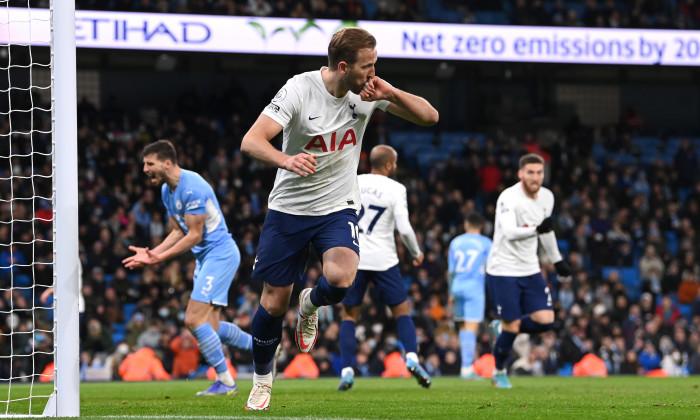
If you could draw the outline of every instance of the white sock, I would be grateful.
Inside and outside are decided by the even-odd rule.
[[[273,381],[272,373],[271,372],[265,375],[260,375],[256,373],[254,373],[253,377],[253,381],[255,385],[266,385],[271,386]]]
[[[416,363],[419,363],[418,357],[416,353],[412,352],[408,352],[405,357],[408,362],[409,360]]]
[[[501,374],[507,374],[507,372],[505,368],[500,370],[498,369],[494,369],[493,375],[494,373],[494,375]]]
[[[348,375],[354,378],[354,371],[352,367],[344,367],[341,372],[341,376],[344,377],[347,375]]]
[[[467,366],[469,367],[461,367],[461,369],[460,374],[464,376],[470,375],[473,373],[473,369],[472,366]]]
[[[217,373],[217,379],[223,383],[228,386],[234,386],[235,382],[231,375],[230,371],[227,369],[226,371],[219,373]]]
[[[302,299],[302,301],[300,304],[300,313],[305,317],[307,317],[314,314],[318,311],[319,307],[313,305],[310,298],[310,293],[306,295],[307,297],[306,299]]]

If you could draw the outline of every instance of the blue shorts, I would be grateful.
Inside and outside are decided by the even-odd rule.
[[[361,306],[365,293],[370,282],[373,282],[379,294],[380,300],[385,304],[392,307],[404,302],[407,298],[407,293],[398,265],[397,265],[385,271],[380,271],[358,270],[355,281],[342,302],[346,306]]]
[[[468,289],[458,290],[450,293],[454,300],[454,312],[453,317],[454,321],[462,322],[465,321],[480,322],[483,320],[485,308],[485,292],[483,283],[479,282],[473,289]]]
[[[551,292],[540,272],[533,275],[521,277],[499,276],[493,276],[486,273],[488,292],[493,309],[498,317],[508,322],[519,319],[523,316],[539,310],[553,310]]]
[[[196,258],[196,264],[193,283],[193,290],[190,298],[194,300],[219,306],[227,306],[229,289],[240,263],[241,258],[239,250],[233,239],[230,239],[230,247],[228,244],[220,245],[209,251],[201,258]]]
[[[357,215],[354,209],[343,209],[343,210],[322,216],[309,216],[291,215],[273,210],[269,210],[264,223],[259,242],[255,262],[252,273],[252,278],[277,286],[286,286],[300,281],[305,270],[309,252],[309,243],[313,245],[317,254],[321,256],[329,249],[336,247],[344,247],[352,249],[359,255],[359,247],[357,235]]]

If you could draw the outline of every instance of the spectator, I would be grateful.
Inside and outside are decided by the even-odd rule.
[[[139,381],[162,380],[170,379],[170,375],[164,369],[162,363],[156,356],[155,352],[150,347],[143,347],[133,353],[129,354],[119,366],[119,373],[124,381]]]
[[[200,354],[196,339],[187,328],[180,328],[180,334],[171,341],[169,345],[169,349],[173,354],[173,361],[172,376],[175,378],[191,378],[199,366],[199,358]]]

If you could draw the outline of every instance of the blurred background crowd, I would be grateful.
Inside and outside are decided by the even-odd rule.
[[[396,0],[308,0],[301,1],[282,0],[76,0],[77,8],[91,10],[103,10],[226,15],[269,17],[316,18],[355,20],[486,24],[623,28],[693,29],[700,23],[700,7],[695,0],[636,0],[630,1],[608,0]]]
[[[698,242],[700,190],[694,141],[682,139],[671,159],[651,159],[648,164],[626,164],[604,156],[618,156],[621,150],[633,157],[641,153],[633,140],[636,128],[627,119],[611,127],[572,126],[513,136],[497,132],[469,134],[461,152],[426,168],[418,166],[410,152],[410,139],[400,144],[398,135],[376,136],[376,132],[397,133],[391,119],[377,113],[367,136],[365,150],[377,141],[394,141],[401,157],[398,179],[407,187],[411,220],[426,256],[423,266],[413,268],[403,248],[399,247],[412,313],[418,332],[420,354],[432,375],[458,374],[460,362],[445,274],[448,243],[462,231],[463,215],[475,209],[493,221],[495,200],[502,189],[517,182],[517,157],[526,152],[540,152],[547,160],[547,184],[556,195],[556,231],[562,251],[576,272],[563,282],[549,275],[555,298],[557,330],[526,342],[513,357],[518,374],[563,374],[586,353],[595,353],[608,363],[609,374],[643,374],[668,365],[672,374],[700,373],[700,316]],[[181,166],[201,173],[214,187],[231,231],[242,253],[242,262],[230,292],[225,317],[247,330],[258,303],[261,285],[249,277],[275,171],[240,154],[240,139],[256,116],[243,92],[228,96],[237,99],[226,105],[184,91],[179,100],[154,115],[146,108],[133,112],[117,107],[99,112],[83,100],[79,113],[80,252],[85,309],[81,324],[83,367],[104,367],[109,354],[111,363],[142,347],[154,348],[168,371],[184,377],[194,373],[177,366],[179,348],[173,348],[173,338],[183,335],[190,344],[193,338],[183,328],[184,311],[192,284],[194,261],[189,253],[162,265],[134,272],[124,269],[120,261],[129,255],[128,245],[155,247],[167,233],[167,222],[158,189],[149,186],[141,171],[140,150],[147,143],[165,137],[177,144]],[[358,369],[365,375],[381,375],[384,357],[400,347],[387,310],[368,297],[358,332]],[[337,375],[339,306],[321,310],[321,336],[313,355],[322,375]],[[16,331],[39,331],[1,342],[19,351],[32,340],[51,346],[49,310],[29,318],[17,311]],[[47,294],[40,287],[5,292],[0,307],[20,309],[46,305]],[[287,319],[281,368],[296,355],[292,332],[297,310],[293,300]],[[35,258],[51,261],[50,243],[43,248],[13,249],[14,262],[25,263]],[[0,271],[4,285],[12,278],[16,287],[29,275],[30,264]],[[322,270],[316,257],[296,289],[308,287],[317,280]],[[229,354],[240,373],[251,370],[251,354],[237,352]],[[2,211],[20,219],[32,206],[3,204]],[[52,283],[45,265],[35,265],[33,274],[40,286]],[[490,352],[486,329],[479,340],[478,354]],[[0,229],[0,243],[8,243],[12,233],[5,224]],[[441,138],[440,132],[426,132],[434,144]],[[50,237],[50,223],[43,223],[43,236]],[[369,171],[365,153],[359,171]],[[11,253],[5,246],[1,257],[5,262]],[[493,226],[488,222],[484,234],[492,235]],[[24,170],[17,161],[12,173]],[[130,130],[120,125],[129,120]]]
[[[411,221],[426,257],[421,267],[413,267],[404,248],[398,247],[423,363],[432,376],[459,374],[460,356],[446,280],[447,251],[450,241],[462,232],[463,216],[477,210],[489,220],[483,234],[492,236],[495,199],[503,189],[517,182],[517,159],[526,152],[542,153],[547,163],[546,185],[554,192],[556,229],[560,249],[575,271],[570,279],[557,279],[550,265],[543,265],[555,297],[556,329],[542,336],[520,338],[509,363],[512,374],[531,375],[571,374],[572,365],[591,353],[603,358],[609,374],[643,375],[661,371],[668,376],[700,374],[700,213],[699,139],[647,132],[643,116],[629,108],[615,125],[587,126],[575,118],[564,124],[510,131],[494,125],[477,132],[451,133],[411,129],[378,110],[365,135],[359,173],[369,172],[366,153],[377,143],[392,144],[400,154],[398,180],[407,187]],[[78,112],[80,253],[84,307],[80,325],[82,374],[85,379],[121,379],[117,367],[124,358],[142,348],[152,349],[172,377],[191,377],[204,373],[195,344],[183,324],[195,263],[190,253],[155,267],[130,272],[121,265],[130,245],[155,247],[169,229],[158,188],[151,187],[143,174],[139,154],[147,143],[166,137],[177,146],[180,166],[200,173],[214,186],[229,227],[243,258],[230,292],[225,317],[249,332],[262,285],[249,278],[276,171],[239,153],[241,138],[275,92],[274,88],[258,91],[253,97],[233,77],[228,86],[206,96],[193,88],[173,89],[174,99],[147,100],[138,108],[123,106],[114,96],[98,106],[84,97],[79,99]],[[51,174],[51,158],[31,151],[50,149],[50,136],[38,133],[32,136],[12,135],[12,142],[0,142],[0,290],[0,353],[28,356],[0,359],[0,378],[4,379],[49,363],[52,340],[52,267],[50,182],[35,174]],[[599,3],[593,20],[574,14],[576,25],[609,26],[610,15],[617,13],[622,26],[641,26],[666,19],[668,27],[693,27],[698,15],[693,1],[646,1],[626,2],[585,2],[586,11]],[[369,293],[358,328],[358,374],[379,375],[385,370],[384,358],[401,347],[390,315]],[[267,14],[294,15],[284,1],[79,1],[82,8],[210,13],[220,6],[236,14],[252,14],[250,6],[266,7]],[[445,2],[440,7],[467,16],[469,7],[491,10],[495,3],[513,24],[564,24],[552,17],[554,2]],[[433,20],[424,1],[392,2],[340,1],[295,2],[318,18],[347,13],[346,8],[381,4],[393,13],[408,9],[412,17],[371,15],[374,19]],[[322,308],[320,338],[312,355],[322,377],[339,374],[339,307]],[[30,125],[49,130],[50,114],[37,109],[31,113],[0,114],[0,136]],[[286,321],[280,370],[297,355],[293,339],[298,293],[294,293]],[[322,271],[317,257],[312,257],[302,281],[295,285],[296,292],[315,283]],[[228,354],[239,373],[252,372],[252,354],[231,349]],[[491,351],[485,326],[478,339],[477,356]],[[680,25],[679,15],[688,16],[687,26]],[[568,9],[584,2],[563,2]],[[329,12],[316,12],[323,3]]]

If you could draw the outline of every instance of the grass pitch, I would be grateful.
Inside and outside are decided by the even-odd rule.
[[[495,389],[489,381],[469,382],[452,377],[435,378],[431,389],[421,389],[413,379],[358,378],[352,390],[345,392],[335,391],[339,379],[299,380],[278,380],[274,383],[270,410],[259,412],[245,411],[244,407],[252,385],[251,380],[239,380],[239,395],[228,397],[194,397],[195,393],[209,387],[209,381],[196,381],[81,383],[81,414],[82,418],[235,419],[254,417],[278,418],[411,419],[527,419],[550,418],[565,419],[618,418],[671,419],[700,419],[700,376],[686,378],[650,378],[640,377],[572,378],[551,377],[535,378],[511,378],[514,388],[509,390]],[[9,414],[28,413],[28,400],[9,404]],[[29,385],[12,385],[11,398],[20,398],[29,394]],[[32,414],[40,414],[46,400],[34,398],[32,402]],[[34,393],[51,393],[51,385],[34,385]],[[5,400],[8,395],[8,386],[1,386],[0,399]],[[0,414],[6,414],[7,402],[0,405]]]

